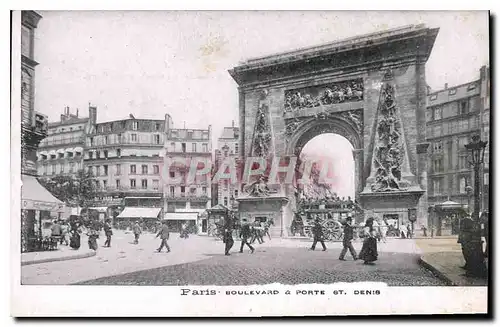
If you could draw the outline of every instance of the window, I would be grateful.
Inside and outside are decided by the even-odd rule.
[[[459,112],[462,116],[462,114],[467,114],[469,111],[468,105],[468,101],[466,100],[461,100],[459,104]]]
[[[107,135],[105,136],[104,137],[104,143],[106,146],[109,142],[109,136]]]
[[[441,172],[443,168],[443,160],[441,159],[437,159],[433,160],[433,168],[434,172]]]
[[[136,165],[130,165],[130,173],[132,174],[136,174]]]
[[[483,176],[483,184],[486,186],[490,185],[489,184],[489,173],[484,173]]]
[[[434,120],[438,120],[442,119],[442,107],[435,107],[434,110]]]
[[[147,189],[147,179],[142,179],[141,181],[141,185],[143,189]]]
[[[156,144],[160,144],[160,135],[156,135],[158,134],[154,135],[154,143]]]
[[[134,130],[138,130],[138,122],[137,121],[133,121],[132,124],[132,129]]]
[[[137,134],[131,134],[131,139],[133,142],[137,142]]]
[[[100,166],[96,166],[95,169],[96,167],[96,176],[100,176]]]
[[[468,91],[473,90],[477,87],[476,86],[473,82],[472,84],[469,84],[467,89]]]
[[[469,143],[469,138],[466,136],[462,136],[464,137],[459,137],[458,142],[459,147],[459,151],[461,150],[465,150],[465,145]]]
[[[176,147],[176,143],[175,142],[171,142],[171,151],[174,152],[175,152]]]
[[[234,145],[235,150],[235,154],[238,154],[239,150],[239,144],[236,142]]]
[[[459,157],[459,169],[468,169],[469,167],[468,159],[467,155],[462,155],[460,156]]]
[[[474,129],[479,127],[479,116],[473,116],[469,118],[469,125],[470,129]]]
[[[100,151],[96,151],[96,158],[99,159],[100,157]]]
[[[459,177],[459,193],[463,194],[466,193],[467,179],[468,178],[464,176],[460,176],[462,177]]]
[[[161,123],[155,123],[155,130],[158,131],[161,129]]]
[[[21,44],[21,51],[22,55],[31,58],[31,42],[32,30],[26,26],[22,25]]]
[[[202,193],[203,195],[207,195],[207,187],[202,187]]]
[[[60,172],[61,174],[65,173],[65,165],[63,164],[61,164],[60,168]]]
[[[122,141],[122,134],[120,133],[118,134],[117,135],[117,143],[121,143]]]
[[[197,150],[196,145],[197,147],[196,143],[192,143],[192,152],[196,152]]]
[[[442,179],[440,178],[433,180],[433,190],[435,195],[437,195],[441,194],[443,190],[442,189],[443,186]]]
[[[187,137],[188,139],[192,139],[193,137],[193,131],[188,131],[187,133]]]
[[[175,176],[175,172],[169,172],[169,174],[170,178],[174,178]]]
[[[154,190],[158,190],[159,188],[159,181],[157,180],[153,180],[153,188]]]
[[[134,189],[136,188],[136,180],[134,179],[130,179],[130,187]]]
[[[89,151],[88,153],[89,159],[93,159],[93,152]]]
[[[146,165],[142,165],[142,172],[143,176],[144,174],[148,174],[148,166]]]
[[[238,196],[238,190],[234,190],[234,197],[237,198]]]
[[[181,145],[182,149],[182,152],[186,152],[186,143],[182,143]]]
[[[103,152],[104,154],[104,158],[108,158],[108,150],[104,150]]]
[[[202,152],[208,152],[208,145],[207,143],[203,143],[202,146]]]
[[[181,192],[181,196],[184,196],[185,194],[185,186],[181,186],[180,188]]]
[[[70,163],[69,170],[70,173],[73,173],[74,171],[75,165],[74,163]],[[45,168],[46,171],[46,166],[44,166]]]
[[[104,175],[105,176],[109,175],[108,174],[108,165],[103,165]]]
[[[51,174],[54,174],[52,175],[56,174],[56,164],[52,164]]]
[[[489,158],[490,160],[489,152],[485,152],[484,155],[484,168],[489,168]]]
[[[443,145],[442,141],[438,141],[433,143],[433,152],[436,153],[441,153],[442,151],[442,145]]]
[[[433,137],[437,137],[441,136],[442,128],[442,126],[440,125],[435,125],[437,126],[433,126]]]
[[[172,198],[175,194],[175,187],[174,186],[170,186],[170,194]]]
[[[117,157],[121,157],[121,149],[117,149],[116,151]]]
[[[159,165],[153,165],[153,170],[154,174],[159,174]]]
[[[121,175],[121,166],[120,164],[116,164],[116,174],[117,176]]]
[[[224,205],[227,206],[228,204],[228,198],[226,197],[224,197]]]
[[[101,181],[103,182],[103,188],[106,189],[107,187],[107,181],[105,180]]]
[[[114,182],[116,182],[116,188],[119,189],[120,187],[120,180],[118,179]]]

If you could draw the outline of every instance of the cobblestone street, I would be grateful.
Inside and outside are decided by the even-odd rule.
[[[65,261],[36,264],[22,267],[22,284],[31,284],[141,285],[235,285],[264,284],[276,282],[287,284],[368,281],[386,282],[390,285],[444,285],[439,279],[418,264],[420,250],[413,240],[390,239],[387,243],[379,243],[379,259],[374,267],[363,265],[361,261],[354,262],[348,254],[347,261],[339,261],[338,257],[341,249],[341,242],[327,243],[328,251],[324,252],[318,248],[313,252],[308,249],[311,244],[307,241],[280,239],[267,240],[263,245],[255,244],[256,250],[252,255],[246,248],[243,254],[238,253],[240,242],[235,242],[231,256],[223,256],[224,244],[209,237],[193,236],[186,240],[179,238],[178,234],[173,234],[169,243],[172,248],[172,253],[154,253],[159,241],[151,234],[142,235],[140,245],[131,244],[132,235],[116,232],[112,248],[99,248],[96,257]],[[354,246],[359,253],[362,243],[356,242]]]

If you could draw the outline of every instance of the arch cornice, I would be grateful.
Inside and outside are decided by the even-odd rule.
[[[301,121],[295,121],[297,127],[287,138],[286,154],[298,156],[306,143],[316,136],[326,133],[331,133],[340,135],[346,138],[350,142],[354,149],[363,149],[363,126],[357,126],[350,120],[340,116],[341,115],[330,115],[324,118],[314,117],[308,118]]]

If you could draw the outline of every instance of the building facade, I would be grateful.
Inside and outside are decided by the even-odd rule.
[[[47,191],[38,181],[36,164],[37,158],[37,150],[40,143],[48,134],[48,124],[46,116],[35,110],[35,94],[34,90],[35,82],[35,68],[38,64],[35,60],[35,31],[41,18],[39,14],[33,11],[21,11],[21,92],[20,111],[13,109],[13,114],[20,113],[21,121],[21,179],[22,183],[21,190],[21,252],[34,251],[40,250],[42,246],[43,217],[50,219],[50,215],[64,212],[64,204]]]
[[[167,115],[165,125],[166,125],[165,150],[165,162],[164,209],[165,214],[164,216],[172,230],[179,230],[182,224],[188,223],[191,229],[201,233],[207,233],[207,223],[206,219],[200,219],[201,214],[208,208],[210,208],[211,192],[211,179],[209,173],[197,175],[191,181],[188,177],[189,168],[193,162],[197,161],[196,167],[201,170],[208,164],[208,171],[211,166],[212,151],[211,140],[211,126],[206,129],[200,129],[174,128],[172,118]]]
[[[160,207],[163,190],[162,173],[163,161],[163,149],[165,130],[165,120],[137,119],[131,114],[128,119],[97,123],[97,107],[89,107],[89,128],[86,134],[84,149],[84,167],[95,176],[97,187],[101,193],[94,203],[94,207],[106,207],[123,204],[124,198],[147,199],[159,199]],[[137,202],[138,206],[150,205],[149,200],[144,203]]]
[[[77,108],[75,115],[70,113],[70,108],[66,107],[58,122],[51,122],[48,126],[48,135],[40,144],[37,153],[37,167],[38,175],[50,177],[57,175],[75,175],[81,169],[83,169],[83,150],[85,143],[85,132],[88,128],[89,121],[88,117],[79,117],[79,113]]]
[[[427,101],[426,121],[427,127],[427,139],[430,144],[429,151],[428,182],[429,206],[436,205],[449,200],[471,207],[473,203],[472,194],[467,192],[467,186],[474,186],[474,178],[473,170],[469,163],[469,154],[464,146],[470,142],[473,135],[481,135],[482,139],[489,141],[489,68],[485,66],[480,69],[480,78],[458,86],[452,87],[445,86],[443,90],[436,91],[428,94]],[[482,197],[483,209],[488,207],[489,163],[489,146],[485,152],[485,160],[484,171],[481,177],[483,188],[480,192]]]
[[[216,170],[218,170],[223,162],[229,158],[233,157],[236,163],[239,152],[239,127],[234,127],[234,121],[231,127],[224,127],[223,131],[217,142],[217,148],[215,151],[215,162],[214,162]],[[213,183],[212,189],[214,194],[212,203],[213,205],[222,204],[227,207],[232,208],[237,208],[237,203],[236,199],[238,198],[240,190],[239,184],[234,185],[227,179]]]

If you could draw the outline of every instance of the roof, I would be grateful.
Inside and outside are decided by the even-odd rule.
[[[125,207],[123,211],[116,217],[119,218],[158,218],[159,214],[160,214],[161,208],[147,207]]]
[[[433,92],[428,94],[427,99],[427,106],[430,107],[454,101],[476,95],[480,94],[480,80],[475,80],[470,82],[459,85],[452,87],[447,87],[446,89]]]
[[[224,127],[224,128],[221,135],[219,139],[238,139],[239,127]]]
[[[21,175],[22,181],[21,193],[22,197],[22,208],[30,210],[56,211],[63,212],[65,207],[64,203],[52,195],[47,189],[42,186],[34,176],[26,175]]]
[[[48,127],[51,128],[61,126],[77,124],[82,123],[87,123],[89,119],[88,117],[79,118],[75,117],[71,117],[63,121],[53,122],[49,122]]]

